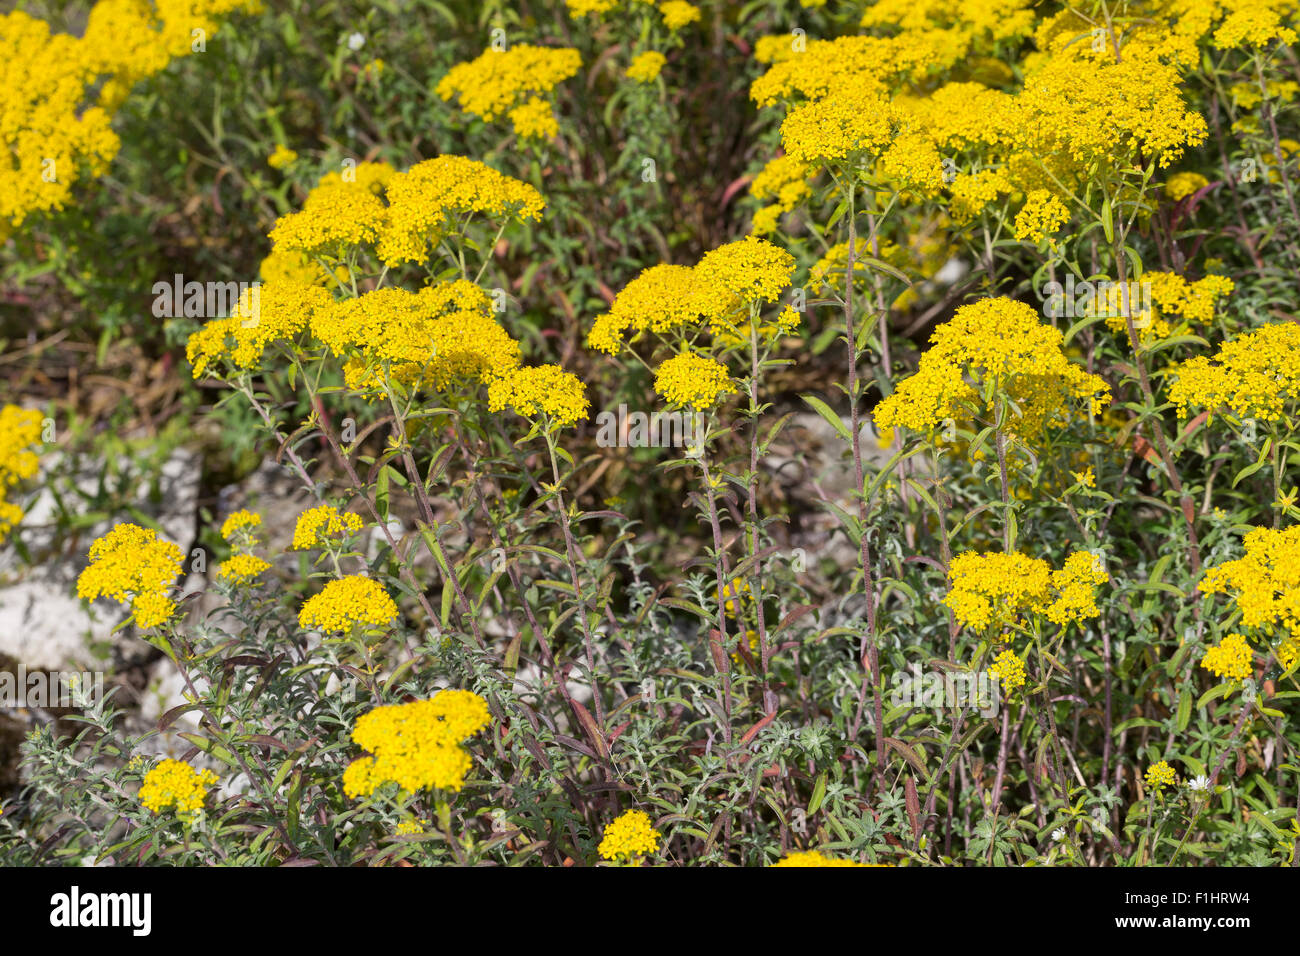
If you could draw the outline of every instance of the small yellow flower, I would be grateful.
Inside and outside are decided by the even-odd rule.
[[[642,810],[629,810],[604,827],[601,841],[598,847],[599,855],[606,860],[639,861],[644,854],[655,852],[659,847],[660,834],[654,828],[650,817]]]
[[[646,51],[636,56],[627,69],[625,76],[639,83],[651,83],[657,78],[666,60],[664,55],[656,51]]]
[[[175,604],[167,594],[183,565],[183,555],[179,547],[158,538],[155,531],[123,522],[92,543],[89,553],[90,563],[77,579],[77,597],[92,600],[99,597],[108,597],[122,604],[129,604],[139,627],[146,629],[161,625],[175,612]]]
[[[1203,175],[1193,172],[1182,172],[1171,175],[1165,186],[1165,193],[1172,200],[1179,201],[1193,194],[1208,185],[1208,180]]]
[[[666,27],[671,31],[675,32],[689,24],[700,21],[701,15],[699,8],[683,0],[666,0],[658,5]]]
[[[772,868],[785,867],[790,868],[813,867],[860,867],[885,866],[885,864],[863,864],[855,861],[826,856],[817,851],[791,851],[777,863],[771,864]]]
[[[329,539],[340,539],[357,533],[363,526],[362,519],[357,515],[340,511],[336,506],[322,505],[301,513],[295,527],[292,549],[299,550],[325,546],[335,543]]]
[[[201,810],[209,788],[217,783],[217,776],[210,770],[196,770],[186,763],[172,759],[165,759],[146,774],[139,793],[139,799],[142,805],[155,814],[161,814],[164,810],[174,807],[179,817],[189,817]]]
[[[274,169],[281,170],[293,163],[298,159],[298,155],[294,150],[290,149],[283,144],[277,144],[267,161],[268,165]]]
[[[526,417],[545,415],[555,424],[562,426],[572,425],[587,418],[590,406],[583,383],[575,376],[555,365],[516,368],[490,383],[488,394],[488,409],[494,413],[511,406],[517,414]]]
[[[262,517],[257,513],[247,510],[240,510],[229,515],[222,525],[220,532],[222,538],[229,542],[233,540],[236,534],[240,532],[260,527],[262,523]]]
[[[1145,779],[1146,785],[1152,790],[1158,792],[1165,787],[1176,785],[1177,779],[1175,772],[1167,762],[1162,760],[1150,766],[1146,772]]]
[[[218,579],[230,582],[237,585],[243,585],[251,582],[262,573],[270,568],[270,564],[261,558],[247,552],[241,552],[236,554],[219,566],[217,575]]]
[[[299,620],[300,627],[305,630],[317,630],[330,633],[348,633],[355,626],[385,628],[394,622],[398,614],[397,606],[379,583],[365,576],[351,575],[328,583],[322,591],[307,600],[300,611]]]
[[[1024,662],[1009,649],[1001,652],[988,669],[988,673],[992,676],[1001,679],[1003,686],[1004,692],[1009,694],[1015,690],[1026,685],[1026,673]]]
[[[508,114],[516,134],[522,139],[551,139],[559,133],[559,125],[550,104],[544,99],[533,97],[522,104],[510,110]]]
[[[712,407],[724,395],[731,391],[731,379],[725,367],[715,360],[687,351],[666,360],[657,370],[654,385],[655,391],[672,405],[688,405],[699,411]]]
[[[1253,653],[1244,636],[1236,632],[1224,637],[1218,645],[1208,648],[1201,662],[1201,667],[1222,678],[1237,681],[1244,680],[1253,674]]]
[[[359,718],[352,733],[352,740],[371,754],[353,762],[343,773],[344,794],[353,799],[370,795],[383,784],[396,783],[404,792],[413,793],[425,789],[459,792],[472,765],[470,754],[460,745],[489,724],[490,714],[486,701],[472,692],[452,689],[440,691],[433,699],[378,707]]]

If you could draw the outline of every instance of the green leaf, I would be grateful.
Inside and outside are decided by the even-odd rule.
[[[825,798],[827,781],[827,774],[824,770],[819,776],[814,786],[807,810],[808,816],[816,813]]]
[[[844,440],[851,445],[853,441],[853,437],[849,428],[837,414],[822,400],[812,395],[805,394],[800,397],[829,423]]]

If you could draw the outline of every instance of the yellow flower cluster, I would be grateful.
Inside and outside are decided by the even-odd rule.
[[[1062,568],[1051,573],[1051,584],[1054,597],[1046,609],[1046,615],[1053,623],[1060,624],[1094,618],[1101,614],[1096,602],[1096,587],[1109,582],[1109,576],[1103,567],[1100,558],[1088,551],[1075,551],[1068,556]]]
[[[347,268],[339,265],[332,275],[318,263],[301,252],[282,249],[273,251],[260,263],[259,273],[263,282],[269,284],[291,284],[327,286],[336,280],[336,284],[341,284],[347,281]]]
[[[649,816],[642,810],[628,810],[604,827],[598,850],[601,857],[607,860],[636,860],[658,849],[660,837]]]
[[[1189,282],[1183,277],[1173,273],[1151,272],[1143,275],[1143,281],[1151,281],[1151,297],[1162,313],[1181,316],[1191,322],[1206,324],[1214,319],[1215,311],[1220,299],[1230,294],[1234,288],[1234,281],[1226,276],[1210,275],[1194,282]]]
[[[0,410],[0,541],[23,518],[22,508],[7,499],[11,490],[21,482],[36,475],[40,461],[33,448],[41,438],[42,416],[36,410],[27,410],[15,405],[5,405]]]
[[[273,151],[267,159],[267,163],[272,169],[281,170],[287,167],[297,160],[298,156],[297,152],[289,148],[281,143],[277,143]]]
[[[1008,694],[1025,685],[1027,676],[1024,661],[1008,648],[999,653],[988,669],[990,675],[1001,680],[1004,693]]]
[[[518,134],[527,137],[537,124],[537,111],[544,108],[550,117],[549,104],[538,94],[548,94],[560,83],[574,76],[581,67],[581,57],[577,50],[569,48],[551,48],[519,43],[501,51],[491,47],[473,60],[455,65],[437,84],[435,92],[443,100],[457,99],[461,109],[488,122],[509,113]],[[519,117],[513,111],[525,103],[537,104]]]
[[[557,426],[572,425],[588,417],[590,406],[583,383],[575,376],[556,365],[548,365],[514,368],[490,383],[488,393],[489,412],[500,412],[508,406],[523,417],[544,416]]]
[[[659,9],[666,27],[671,31],[677,31],[692,23],[698,22],[701,17],[701,10],[685,0],[665,0],[659,4]]]
[[[776,301],[789,286],[795,266],[795,259],[789,252],[761,238],[749,236],[738,241],[725,244],[706,253],[695,267],[696,277],[708,290],[705,316],[714,323],[750,306]]]
[[[1009,430],[1025,438],[1039,435],[1048,425],[1063,422],[1070,404],[1084,401],[1094,415],[1109,399],[1109,388],[1103,380],[1068,361],[1061,347],[1063,336],[1057,328],[1040,321],[1038,313],[1025,304],[998,297],[960,307],[951,320],[937,327],[931,339],[932,347],[922,356],[917,373],[901,382],[895,391],[877,405],[874,416],[877,429],[904,427],[930,433],[948,419],[959,420],[969,416],[962,408],[978,404],[981,387],[995,383],[995,390],[1018,406],[1009,419]]]
[[[1264,98],[1258,83],[1244,83],[1231,86],[1227,91],[1235,103],[1241,110],[1250,110],[1257,106]],[[1264,86],[1269,99],[1275,99],[1289,103],[1300,93],[1300,83],[1287,80],[1268,80]]]
[[[1257,628],[1266,633],[1300,634],[1300,525],[1282,529],[1256,528],[1247,533],[1244,540],[1246,554],[1241,558],[1207,569],[1197,589],[1206,594],[1232,594],[1246,627]]]
[[[1050,190],[1038,189],[1030,192],[1024,205],[1016,216],[1014,224],[1014,235],[1017,241],[1027,241],[1036,243],[1053,236],[1070,220],[1070,214],[1065,205]]]
[[[0,240],[30,215],[64,209],[79,176],[101,176],[121,145],[110,127],[110,114],[104,109],[86,104],[87,89],[96,77],[91,55],[75,37],[51,33],[47,24],[21,11],[0,16],[0,134],[8,159],[0,169]]]
[[[304,630],[317,630],[328,633],[347,634],[355,627],[385,628],[394,622],[398,614],[397,606],[379,583],[370,578],[358,575],[350,575],[331,581],[318,593],[305,602],[299,614],[299,625]]]
[[[651,83],[658,77],[666,61],[665,55],[656,51],[646,51],[633,58],[625,73],[628,78],[640,83]]]
[[[173,759],[165,759],[145,774],[139,794],[140,803],[156,815],[169,808],[174,808],[179,817],[190,817],[202,810],[209,788],[217,783],[217,776],[209,769],[197,770],[187,763]]]
[[[608,312],[598,316],[588,337],[588,346],[614,355],[622,345],[622,337],[630,329],[638,332],[648,330],[660,334],[697,322],[707,309],[708,290],[692,267],[668,264],[659,264],[645,269],[616,296]]]
[[[1121,53],[1084,42],[1092,23],[1068,10],[1037,25],[1038,52],[1025,57],[1016,70],[972,53],[1005,55],[1005,43],[1035,31],[1035,15],[1028,0],[920,0],[883,0],[868,6],[862,24],[890,32],[888,36],[845,36],[794,47],[783,37],[762,38],[754,58],[771,66],[751,85],[751,96],[760,107],[782,104],[786,109],[780,137],[787,156],[810,165],[834,164],[893,188],[904,202],[949,192],[954,220],[967,222],[1000,196],[1028,205],[1016,225],[1017,238],[1038,242],[1069,220],[1062,191],[1105,169],[1125,174],[1140,156],[1165,167],[1206,138],[1206,122],[1185,103],[1181,71],[1200,58],[1195,44],[1210,24],[1204,17],[1198,32],[1180,23],[1182,4],[1162,5],[1126,33]],[[937,84],[933,78],[964,63],[967,77],[979,76],[993,86],[969,79]],[[776,223],[776,211],[763,210],[757,227],[765,232]],[[1011,93],[995,88],[1018,83]]]
[[[1154,791],[1158,791],[1165,787],[1176,785],[1177,781],[1176,773],[1166,761],[1162,760],[1150,766],[1146,771],[1145,780],[1147,787]]]
[[[1234,633],[1226,636],[1218,644],[1207,649],[1201,661],[1202,667],[1219,677],[1235,681],[1245,680],[1253,675],[1253,653],[1244,635]]]
[[[176,545],[158,538],[156,532],[130,523],[121,523],[92,543],[89,553],[89,564],[78,577],[77,592],[79,598],[91,600],[106,597],[131,607],[137,626],[147,629],[161,625],[175,612],[175,604],[167,594],[181,569],[184,555]]]
[[[1044,561],[1017,552],[1013,554],[964,552],[953,557],[949,570],[951,588],[943,603],[952,610],[958,621],[972,630],[983,631],[995,623],[1000,625],[1016,620],[1021,613],[1039,610],[1045,605],[1050,584],[1050,566]]]
[[[247,585],[271,566],[268,562],[250,552],[259,542],[253,530],[263,525],[260,514],[247,510],[233,512],[224,522],[220,532],[222,537],[234,546],[234,555],[218,566],[217,578],[235,585]]]
[[[885,152],[898,128],[897,119],[888,100],[873,83],[862,82],[847,85],[832,95],[793,108],[781,125],[781,144],[790,158],[809,166],[818,166],[852,161],[862,154],[874,156]]]
[[[252,530],[262,526],[262,517],[255,512],[244,509],[232,513],[225,519],[220,530],[221,537],[229,542],[233,542],[238,534],[245,533],[251,536]]]
[[[1214,34],[1214,45],[1221,49],[1267,46],[1275,41],[1279,44],[1288,45],[1296,43],[1298,33],[1286,23],[1294,24],[1297,11],[1293,0],[1235,0],[1223,4],[1223,8],[1231,11]]]
[[[343,258],[347,248],[376,242],[388,219],[388,212],[377,192],[396,173],[386,164],[362,164],[349,170],[347,179],[338,173],[328,175],[310,192],[300,211],[281,217],[269,234],[275,251],[301,253],[309,257],[323,256]]]
[[[137,81],[162,71],[171,60],[192,53],[193,29],[212,35],[218,28],[218,18],[234,12],[260,10],[260,0],[134,0],[99,0],[89,12],[83,37],[52,33],[45,22],[20,11],[0,15],[0,152],[9,157],[0,167],[0,240],[31,215],[58,211],[66,206],[79,179],[102,176],[121,146],[110,126],[111,117]],[[98,87],[98,100],[90,99]]]
[[[1084,43],[1067,48],[1027,76],[1024,89],[1015,99],[1023,149],[1068,156],[1080,171],[1095,163],[1110,165],[1141,152],[1164,168],[1179,157],[1186,147],[1203,143],[1208,131],[1204,119],[1184,104],[1181,73],[1167,54],[1130,42],[1117,62],[1112,50],[1095,56]]]
[[[715,360],[687,351],[672,357],[661,364],[656,373],[654,384],[655,391],[671,405],[688,405],[697,410],[709,408],[716,404],[721,396],[731,391],[731,379],[725,366]]]
[[[564,0],[571,17],[577,19],[588,16],[599,17],[611,11],[620,5],[621,0]]]
[[[405,262],[425,262],[429,246],[461,229],[474,215],[483,215],[496,219],[539,220],[545,204],[543,197],[532,186],[500,173],[483,163],[460,156],[446,155],[416,164],[406,172],[394,176],[387,184],[388,218],[377,248],[378,255],[385,264],[392,266]]]
[[[1140,340],[1144,346],[1169,336],[1172,330],[1170,319],[1180,318],[1188,322],[1207,324],[1213,321],[1219,301],[1234,289],[1233,279],[1212,274],[1192,283],[1175,273],[1149,272],[1143,274],[1140,283],[1150,289],[1150,303],[1144,303],[1140,291],[1128,293],[1134,300],[1126,304],[1124,300],[1124,287],[1117,284],[1110,286],[1099,300],[1106,324],[1111,330],[1126,336],[1125,306],[1127,305],[1135,321],[1135,331],[1140,329]]]
[[[612,354],[617,353],[628,330],[651,331],[659,335],[707,322],[715,335],[735,337],[737,317],[747,322],[751,311],[766,302],[774,302],[789,285],[796,261],[790,253],[755,235],[708,251],[694,267],[664,264],[647,268],[616,296],[608,312],[597,317],[587,339],[589,347]],[[787,331],[793,326],[788,315],[767,329],[774,333]]]
[[[225,369],[238,372],[259,368],[267,346],[273,343],[291,340],[309,326],[317,312],[330,306],[334,301],[330,293],[318,284],[278,281],[247,287],[228,316],[212,319],[188,338],[186,351],[194,379]]]
[[[865,864],[854,861],[827,856],[817,851],[790,851],[777,863],[770,865],[774,868],[781,867],[865,867],[882,864]]]
[[[469,691],[451,689],[441,691],[431,699],[378,707],[357,719],[351,739],[370,754],[351,763],[343,774],[343,792],[352,799],[368,796],[385,783],[395,783],[408,794],[427,789],[459,792],[472,765],[470,754],[460,745],[489,724],[490,715],[485,699]]]
[[[1167,197],[1177,202],[1193,194],[1208,185],[1208,179],[1199,173],[1185,171],[1176,173],[1170,176],[1165,185],[1164,190]]]
[[[811,171],[807,165],[786,155],[770,160],[754,178],[749,187],[751,195],[758,200],[770,199],[775,200],[757,211],[754,217],[753,230],[759,236],[774,231],[781,215],[792,210],[812,192],[808,181]]]
[[[1071,554],[1061,569],[1053,572],[1048,562],[1016,552],[1011,554],[964,552],[954,557],[949,567],[950,591],[943,601],[959,622],[974,631],[1017,624],[1025,614],[1045,615],[1051,622],[1062,625],[1095,617],[1100,613],[1095,602],[1095,587],[1110,580],[1099,560],[1091,552],[1079,551]]]
[[[1222,345],[1213,357],[1197,356],[1170,369],[1175,379],[1168,394],[1184,417],[1191,407],[1203,408],[1212,414],[1226,409],[1242,419],[1252,418],[1270,422],[1293,417],[1295,399],[1300,396],[1300,324],[1286,322],[1263,326]]]
[[[258,576],[270,568],[270,564],[260,557],[248,552],[240,551],[235,554],[229,559],[218,566],[217,578],[237,585],[245,585],[250,583]]]
[[[384,369],[392,382],[441,391],[466,380],[488,383],[517,366],[520,352],[518,343],[490,316],[491,302],[482,289],[465,279],[431,285],[415,293],[399,288],[379,289],[332,304],[314,314],[311,325],[313,334],[336,356],[346,358],[345,379],[350,388],[384,390]]]
[[[547,139],[555,137],[559,131],[559,124],[550,104],[544,99],[534,97],[511,109],[508,114],[517,135],[522,139]]]
[[[304,511],[297,520],[291,547],[295,550],[302,550],[317,547],[329,547],[335,543],[329,539],[344,537],[355,534],[363,528],[363,521],[358,515],[340,511],[336,506],[321,505]]]

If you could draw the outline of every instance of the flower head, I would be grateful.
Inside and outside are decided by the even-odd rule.
[[[666,61],[665,55],[656,51],[646,51],[635,56],[627,69],[625,74],[628,78],[640,83],[651,83],[659,76],[660,72]]]
[[[155,531],[123,522],[92,543],[89,553],[89,564],[77,579],[77,597],[92,600],[99,597],[108,597],[122,604],[129,604],[139,627],[150,628],[163,624],[175,612],[175,604],[167,594],[181,569],[184,557],[178,546],[158,538]]]
[[[363,528],[363,522],[359,515],[340,511],[336,506],[322,505],[307,510],[300,515],[295,526],[292,548],[298,550],[327,546],[332,538],[340,538],[355,534]]]
[[[1253,653],[1244,636],[1234,632],[1223,638],[1218,645],[1208,648],[1201,661],[1201,667],[1221,678],[1236,681],[1244,680],[1252,676],[1254,669]]]
[[[527,100],[538,99],[538,94],[550,93],[559,83],[575,75],[581,67],[581,57],[576,49],[544,47],[527,44],[515,44],[503,50],[489,48],[474,60],[455,65],[436,85],[436,94],[444,100],[457,99],[462,110],[490,122]]]
[[[262,558],[246,552],[239,552],[218,567],[217,578],[238,585],[245,585],[250,583],[265,571],[272,566]]]
[[[701,14],[699,8],[684,0],[665,0],[658,5],[665,25],[671,31],[675,32],[690,24],[700,20]]]
[[[302,629],[344,634],[356,627],[386,628],[394,622],[398,614],[397,606],[381,585],[372,579],[358,575],[350,575],[329,582],[322,591],[305,601],[299,615],[299,624]]]
[[[465,690],[443,690],[431,699],[378,707],[357,719],[351,739],[371,754],[355,761],[346,769],[343,779],[344,793],[351,798],[368,796],[385,783],[394,783],[409,794],[426,789],[459,792],[472,763],[469,753],[460,745],[489,723],[490,714],[484,698]]]
[[[262,517],[255,512],[244,509],[232,513],[225,519],[220,530],[221,537],[228,542],[232,541],[239,535],[251,535],[252,531],[262,525]]]
[[[731,379],[725,367],[715,360],[687,351],[673,357],[662,363],[656,373],[654,385],[655,391],[672,405],[688,405],[697,410],[709,408],[716,404],[721,397],[731,391]]]
[[[275,148],[267,160],[268,165],[274,169],[280,170],[290,165],[298,159],[298,154],[293,150],[281,143],[277,143]]]
[[[1071,404],[1085,402],[1094,413],[1110,398],[1107,383],[1068,360],[1062,348],[1061,330],[1041,321],[1038,313],[1027,305],[1004,298],[983,299],[958,309],[953,318],[937,328],[916,374],[902,381],[894,392],[877,405],[874,417],[878,428],[906,427],[923,432],[933,431],[946,420],[969,418],[968,407],[979,406],[983,387],[993,383],[996,392],[1012,400],[1015,407],[1007,426],[1022,437],[1039,435],[1048,425],[1065,421]]]
[[[636,860],[646,854],[655,852],[659,847],[660,834],[654,828],[650,817],[642,810],[628,810],[604,827],[598,850],[601,857],[607,860]]]
[[[161,814],[165,809],[174,808],[179,817],[191,817],[202,809],[209,788],[217,783],[217,776],[209,769],[197,770],[187,763],[173,759],[164,759],[145,775],[139,794],[140,803],[154,814]]]
[[[1001,680],[1004,692],[1008,694],[1025,685],[1026,681],[1026,671],[1024,661],[1012,651],[1008,649],[1001,651],[987,671],[990,675]]]
[[[1176,773],[1166,760],[1162,760],[1148,767],[1145,776],[1145,781],[1148,788],[1157,792],[1167,786],[1174,786],[1177,781]]]
[[[862,867],[874,865],[860,863],[855,861],[827,856],[815,850],[807,851],[791,851],[772,867]]]
[[[590,407],[583,384],[577,377],[555,365],[516,368],[489,384],[488,405],[491,412],[499,412],[509,406],[518,414],[525,417],[545,415],[556,425],[567,426],[587,418]]]
[[[1300,326],[1291,321],[1262,326],[1222,345],[1212,358],[1199,356],[1172,368],[1175,380],[1168,394],[1183,416],[1193,407],[1203,408],[1213,414],[1226,409],[1242,419],[1253,418],[1271,422],[1294,415],[1296,402],[1300,397]]]

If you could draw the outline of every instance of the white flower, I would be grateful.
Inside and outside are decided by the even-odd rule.
[[[1051,837],[1054,842],[1059,842],[1065,839],[1065,832],[1064,828],[1057,828],[1052,833]]]
[[[1209,790],[1210,783],[1208,778],[1204,775],[1199,775],[1189,781],[1188,785],[1191,790],[1199,792],[1205,792]]]
[[[358,32],[354,32],[348,36],[346,41],[348,46],[351,51],[355,51],[359,50],[365,45],[366,39],[364,35]]]

